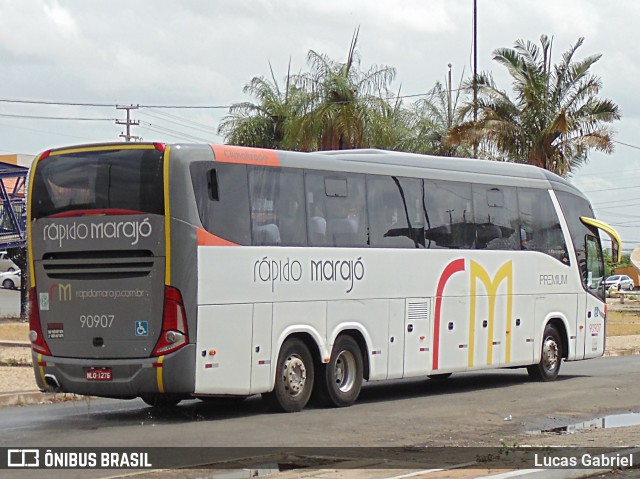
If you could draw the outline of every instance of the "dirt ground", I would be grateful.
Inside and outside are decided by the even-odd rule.
[[[23,322],[16,320],[6,320],[1,322],[0,323],[0,341],[22,341],[27,342],[29,341],[28,336],[29,328],[28,323]]]

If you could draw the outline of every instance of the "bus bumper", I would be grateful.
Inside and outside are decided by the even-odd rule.
[[[147,358],[125,359],[90,359],[64,358],[40,355],[32,351],[33,362],[37,385],[42,390],[114,398],[132,398],[151,393],[166,393],[189,394],[194,392],[195,384],[195,344],[189,344],[179,350],[166,356]],[[105,374],[95,375],[101,378],[88,380],[88,370],[102,370]]]

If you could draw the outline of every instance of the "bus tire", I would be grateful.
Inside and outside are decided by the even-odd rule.
[[[559,373],[563,356],[561,335],[554,325],[547,324],[544,331],[543,337],[541,359],[539,363],[526,367],[531,378],[538,381],[548,382],[556,379]]]
[[[148,405],[154,408],[161,409],[171,409],[177,406],[181,401],[183,399],[182,396],[174,394],[144,394],[140,396],[143,401]]]
[[[317,383],[317,394],[319,402],[330,407],[346,407],[352,405],[357,399],[360,393],[363,381],[363,375],[364,369],[361,349],[355,339],[348,335],[342,335],[337,338],[332,349],[330,363],[319,365],[319,373]]]
[[[263,398],[272,409],[283,412],[299,412],[305,407],[311,396],[314,380],[314,366],[311,354],[307,346],[301,339],[292,338],[285,341],[280,351],[276,367],[276,375],[274,389],[270,392],[262,394]]]
[[[249,397],[247,396],[200,396],[197,398],[203,402],[217,406],[224,407],[234,406],[238,405],[244,401]]]

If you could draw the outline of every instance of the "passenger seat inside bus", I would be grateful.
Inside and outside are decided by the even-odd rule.
[[[358,223],[356,218],[339,218],[329,220],[327,227],[328,233],[333,240],[333,244],[337,246],[345,246],[354,245],[357,240],[358,234]]]
[[[273,245],[280,244],[281,240],[280,235],[280,230],[276,224],[267,224],[263,225],[253,226],[253,245]]]

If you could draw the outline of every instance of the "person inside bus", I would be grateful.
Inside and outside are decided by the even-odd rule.
[[[333,244],[337,246],[345,246],[352,245],[357,237],[359,220],[356,208],[351,208],[346,198],[335,198],[333,204],[332,214],[330,219],[327,224],[327,229],[333,241]]]
[[[278,227],[273,209],[273,201],[265,198],[258,198],[253,202],[251,210],[251,215],[253,238],[253,245],[273,245],[280,244],[281,240],[279,227]]]
[[[284,198],[280,203],[279,207],[278,222],[280,229],[280,235],[283,244],[296,245],[304,244],[306,234],[303,227],[304,223],[304,218],[298,201],[293,198]]]

